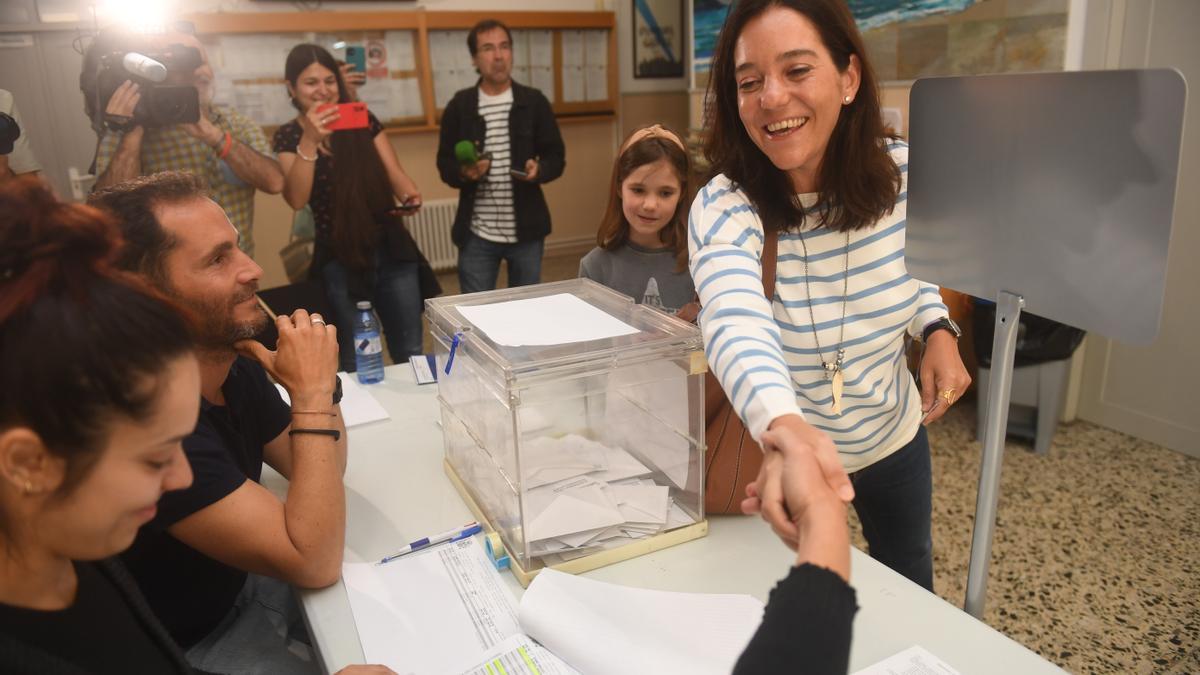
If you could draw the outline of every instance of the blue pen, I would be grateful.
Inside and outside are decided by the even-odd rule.
[[[482,526],[475,522],[467,524],[439,534],[429,536],[412,542],[395,553],[383,558],[377,564],[382,565],[412,552],[423,549],[436,544],[461,540],[482,532]]]

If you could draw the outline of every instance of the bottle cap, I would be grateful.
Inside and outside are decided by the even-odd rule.
[[[356,304],[357,309],[362,310],[368,310],[372,309],[372,304],[368,301],[358,301]]]

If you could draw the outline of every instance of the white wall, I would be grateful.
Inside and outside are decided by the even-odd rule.
[[[1087,3],[1086,40],[1083,51],[1084,67],[1128,68],[1171,67],[1180,70],[1193,88],[1184,115],[1184,135],[1166,287],[1163,317],[1158,339],[1148,346],[1132,346],[1093,336],[1087,339],[1078,411],[1079,417],[1200,458],[1200,410],[1194,390],[1200,379],[1200,351],[1196,348],[1200,329],[1200,266],[1195,263],[1200,254],[1200,153],[1200,104],[1197,93],[1200,82],[1200,44],[1194,33],[1200,25],[1200,3],[1195,0],[1091,0]],[[1113,274],[1120,274],[1119,265],[1114,265]]]

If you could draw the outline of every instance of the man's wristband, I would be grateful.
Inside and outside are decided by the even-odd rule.
[[[305,434],[320,435],[332,437],[335,442],[340,440],[341,432],[336,429],[324,429],[302,428],[294,428],[289,430],[289,436],[294,436],[298,434]]]

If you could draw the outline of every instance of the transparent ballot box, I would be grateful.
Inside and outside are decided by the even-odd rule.
[[[575,280],[427,300],[427,312],[435,342],[439,398],[448,474],[478,517],[497,533],[522,584],[547,565],[576,573],[704,535],[708,530],[703,511],[704,428],[703,377],[706,367],[700,333],[694,326],[586,279]]]

